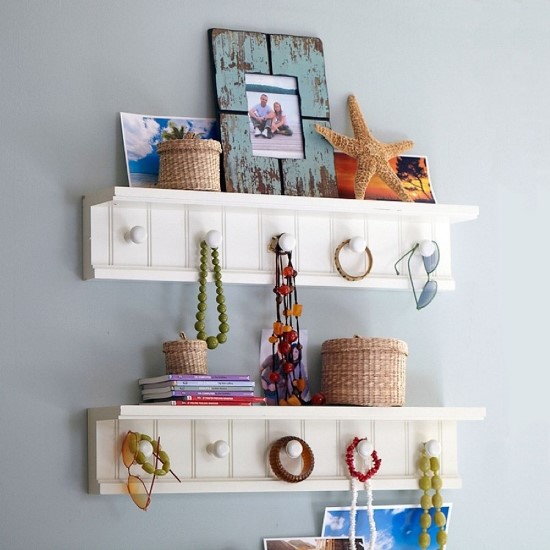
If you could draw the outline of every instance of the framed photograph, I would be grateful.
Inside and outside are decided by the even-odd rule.
[[[335,537],[295,537],[291,538],[270,538],[264,539],[264,550],[350,550],[350,545],[349,538]],[[355,544],[357,550],[365,550],[366,546],[363,537],[356,537]]]
[[[424,203],[436,203],[433,189],[430,178],[427,158],[423,156],[402,155],[389,160],[391,167],[403,183],[406,192],[415,202]],[[338,193],[340,198],[349,198],[354,199],[354,183],[357,166],[357,160],[340,151],[335,151],[335,166],[337,178]],[[365,199],[374,200],[399,201],[399,197],[376,175],[370,181],[366,191]]]
[[[251,74],[246,74],[246,92],[250,126],[250,137],[253,155],[266,157],[304,159],[304,149],[297,82],[295,77],[291,77]]]
[[[292,195],[300,196],[338,197],[332,146],[314,130],[315,123],[329,127],[329,107],[322,42],[317,38],[267,34],[214,28],[209,30],[209,36],[223,154],[223,166],[225,190],[231,192]],[[271,128],[280,122],[274,114],[280,108],[286,120],[276,132]],[[255,114],[256,106],[261,107],[262,113]],[[262,94],[267,96],[262,107]]]
[[[202,139],[214,139],[219,140],[219,134],[216,120],[207,118],[156,116],[121,112],[120,115],[129,186],[134,187],[153,187],[157,185],[159,169],[159,156],[157,152],[157,145],[162,141],[162,133],[170,129],[170,125],[199,134]]]
[[[304,401],[310,401],[311,395],[307,369],[307,348],[308,334],[306,329],[300,329],[300,341],[302,348],[299,359],[300,359],[293,373],[289,374],[284,373],[281,368],[280,357],[278,353],[273,354],[273,346],[268,340],[272,333],[272,329],[262,329],[261,335],[260,354],[260,380],[263,394],[266,399],[266,405],[277,406],[281,399],[287,399],[294,392],[293,381],[297,378],[305,379],[305,386],[300,395]],[[273,372],[279,373],[279,379],[277,383],[272,383],[269,375]],[[293,355],[297,360],[299,351],[293,343]],[[275,369],[272,367],[275,363]]]
[[[374,516],[377,534],[376,539],[376,550],[418,550],[418,536],[421,532],[420,523],[420,517],[423,511],[419,506],[409,505],[401,506],[374,506]],[[323,522],[322,536],[332,536],[336,537],[349,534],[350,520],[350,507],[326,507]],[[356,536],[362,536],[368,545],[370,538],[370,532],[367,507],[357,507],[356,526]],[[428,531],[431,538],[431,543],[428,550],[437,550],[439,546],[436,541],[438,528],[432,520],[432,525]],[[446,517],[446,530],[448,533],[452,504],[443,504],[442,511]],[[433,508],[431,512],[433,520]]]

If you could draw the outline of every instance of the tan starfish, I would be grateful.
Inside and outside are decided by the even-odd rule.
[[[358,164],[354,186],[355,199],[364,200],[366,189],[372,177],[376,174],[397,194],[402,201],[413,202],[406,192],[402,182],[393,171],[388,162],[391,158],[395,157],[413,147],[414,143],[408,140],[388,144],[377,141],[372,135],[367,126],[355,97],[351,94],[348,99],[348,106],[354,134],[354,139],[338,133],[330,129],[316,124],[314,129],[335,147],[350,156],[358,160]]]

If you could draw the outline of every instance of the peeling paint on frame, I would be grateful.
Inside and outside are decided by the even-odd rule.
[[[300,196],[338,197],[333,151],[332,147],[314,131],[315,122],[329,127],[329,104],[322,43],[319,38],[282,35],[267,35],[263,33],[222,29],[209,29],[209,35],[223,152],[223,165],[226,191],[231,192],[293,195]],[[252,155],[248,120],[245,77],[246,73],[296,77],[298,82],[305,154],[305,159],[279,159]]]

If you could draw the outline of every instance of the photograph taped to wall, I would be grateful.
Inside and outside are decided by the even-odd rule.
[[[253,155],[277,158],[283,158],[304,159],[303,137],[297,81],[296,77],[291,77],[255,74],[245,74],[247,103],[249,108],[250,130],[250,137]]]
[[[290,538],[272,538],[264,539],[264,550],[350,550],[350,542],[349,537],[292,537]],[[355,537],[355,544],[356,550],[365,550],[365,542],[363,537]]]
[[[120,115],[129,187],[157,187],[160,161],[156,146],[162,141],[162,133],[170,129],[170,123],[178,128],[182,128],[187,132],[193,132],[200,135],[201,139],[212,139],[219,140],[218,126],[216,119],[187,117],[157,116],[121,112]]]
[[[402,182],[406,193],[415,203],[436,203],[428,166],[428,159],[424,156],[400,155],[389,160],[390,166]],[[335,151],[334,156],[339,198],[355,198],[354,191],[354,182],[357,169],[357,159],[351,157],[340,151]],[[364,199],[371,200],[401,201],[396,193],[378,176],[374,175],[368,184]]]
[[[420,518],[423,512],[422,508],[417,505],[390,505],[386,506],[373,506],[376,529],[376,550],[418,550],[418,537],[421,531]],[[324,516],[322,532],[322,536],[342,536],[349,533],[350,527],[350,507],[326,507]],[[368,510],[366,506],[357,507],[356,522],[356,534],[364,537],[366,543],[370,542],[370,529],[368,517]],[[432,524],[428,531],[432,540],[428,550],[437,550],[439,546],[436,541],[438,528],[433,520],[433,507],[430,512],[432,519]],[[445,529],[448,533],[452,505],[446,502],[441,509],[447,519]]]

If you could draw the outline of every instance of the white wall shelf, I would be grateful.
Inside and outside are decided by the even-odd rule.
[[[224,283],[273,284],[274,256],[268,249],[271,238],[284,232],[293,234],[298,242],[292,260],[299,273],[297,283],[302,286],[338,286],[352,288],[408,289],[410,284],[405,271],[397,277],[393,268],[395,260],[416,242],[423,239],[437,240],[442,257],[436,275],[440,290],[454,290],[451,268],[451,224],[477,219],[478,207],[470,206],[298,197],[145,188],[111,187],[83,198],[84,278],[169,281],[196,281],[200,241],[210,229],[219,230],[223,236],[221,255]],[[338,274],[333,263],[334,251],[341,242],[354,236],[366,239],[374,258],[373,269],[367,278],[357,282],[347,281]],[[348,273],[364,273],[366,258],[344,249],[339,258]],[[135,226],[144,227],[148,238],[140,244],[128,242],[124,235]],[[420,281],[422,274],[419,261],[415,269]]]
[[[127,471],[119,457],[123,438],[129,429],[161,438],[162,447],[170,454],[172,470],[182,479],[180,484],[171,476],[156,479],[154,493],[290,491],[345,491],[351,489],[344,458],[345,450],[354,437],[367,437],[374,445],[383,465],[373,480],[373,490],[415,490],[418,486],[418,473],[416,464],[422,444],[433,438],[442,444],[441,467],[444,489],[461,488],[458,466],[457,421],[484,420],[486,410],[481,407],[457,408],[405,407],[401,408],[325,407],[258,407],[124,405],[88,410],[89,492],[95,494],[124,494]],[[297,436],[306,441],[314,452],[315,466],[312,475],[301,483],[293,484],[279,480],[272,474],[268,459],[269,447],[279,438],[288,435]],[[226,457],[216,458],[207,452],[208,445],[218,440],[228,441],[231,451]]]

